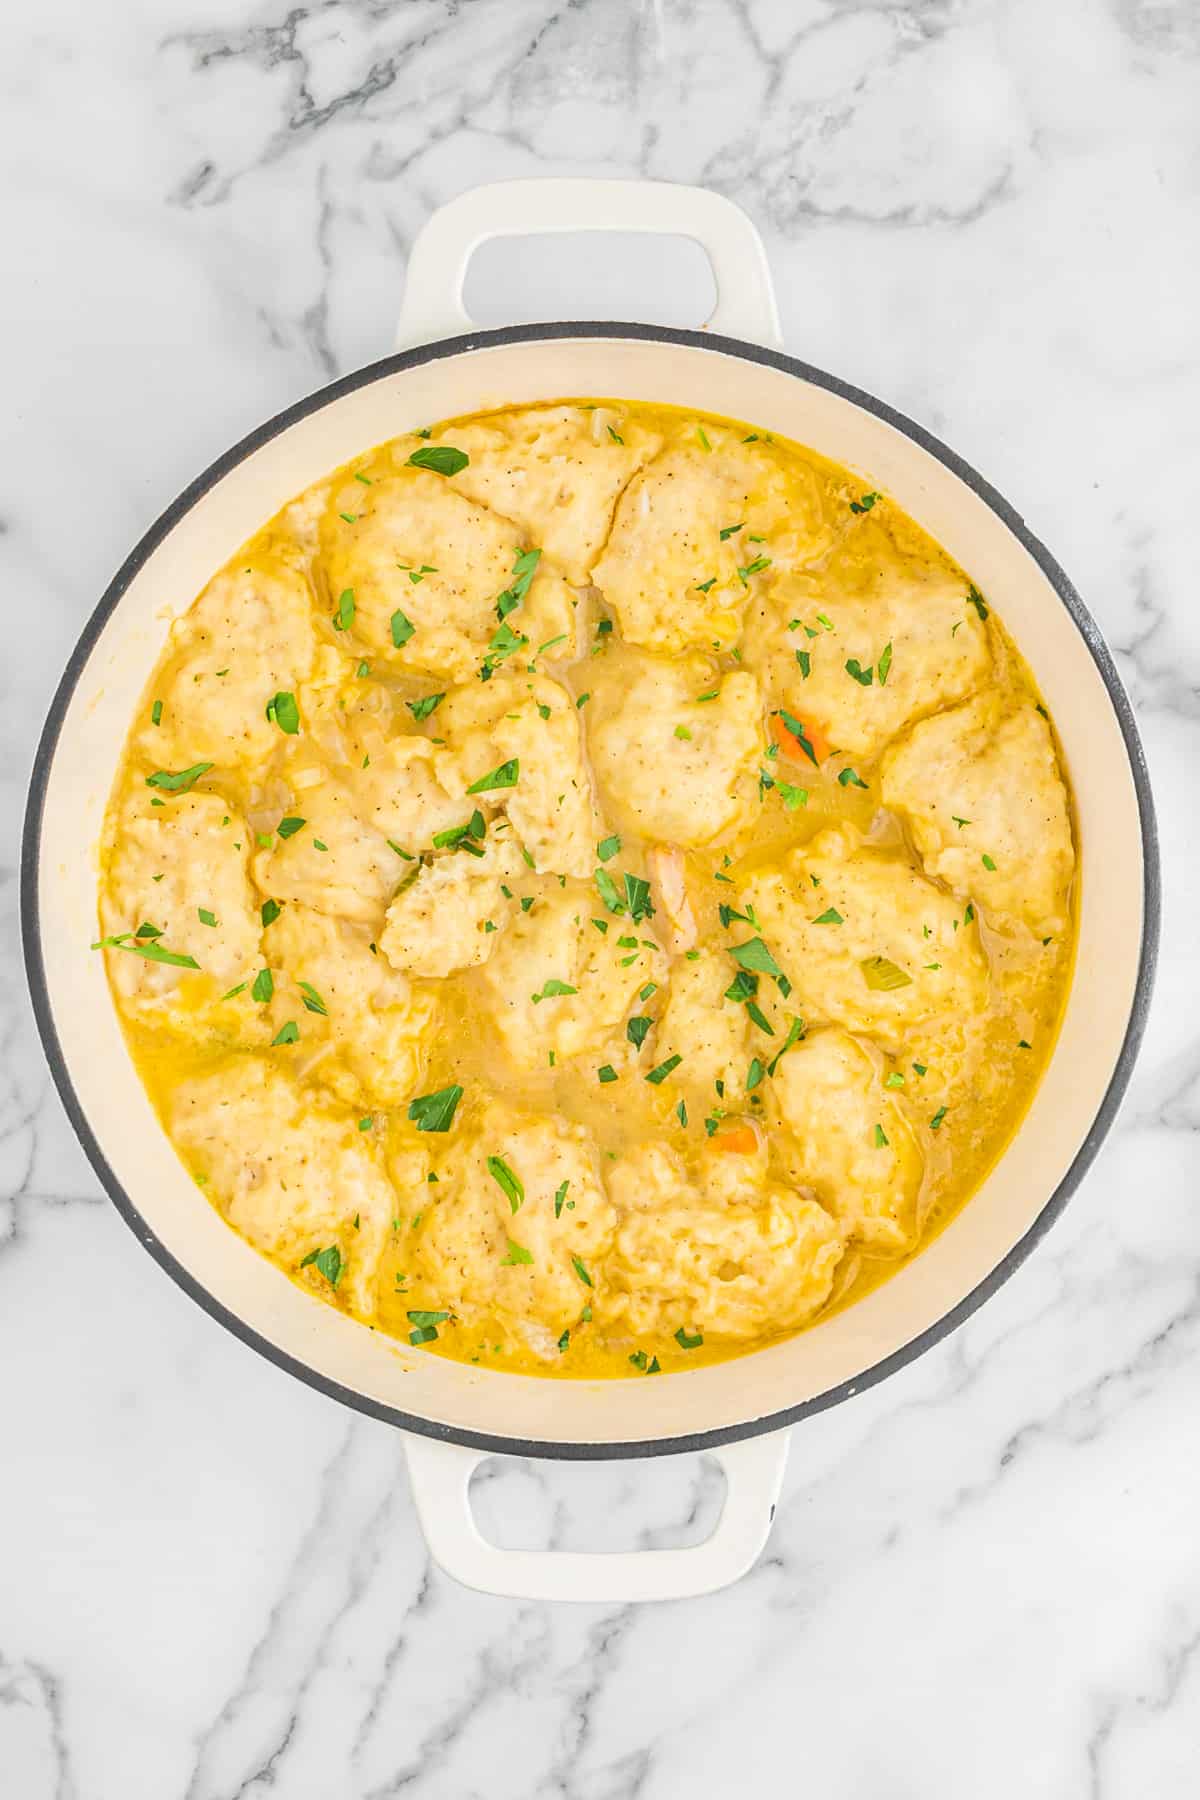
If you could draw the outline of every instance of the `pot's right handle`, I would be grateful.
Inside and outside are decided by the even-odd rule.
[[[437,210],[419,231],[409,254],[405,293],[394,346],[400,350],[473,329],[463,301],[464,277],[473,252],[493,237],[592,230],[686,235],[701,244],[712,266],[718,299],[705,328],[775,348],[783,342],[769,265],[757,229],[741,208],[728,198],[702,188],[663,182],[582,178],[532,178],[474,187]]]
[[[490,1594],[532,1600],[599,1602],[614,1605],[697,1596],[720,1589],[738,1580],[756,1561],[770,1532],[786,1464],[790,1434],[784,1430],[717,1447],[711,1453],[723,1465],[727,1493],[717,1527],[704,1543],[679,1549],[602,1553],[506,1550],[487,1542],[474,1521],[469,1492],[472,1475],[488,1453],[413,1434],[406,1434],[405,1447],[414,1502],[433,1559],[463,1585]]]

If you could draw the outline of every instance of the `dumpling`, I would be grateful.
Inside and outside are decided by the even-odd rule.
[[[368,1320],[375,1314],[376,1273],[395,1207],[395,1194],[355,1116],[328,1105],[265,1057],[231,1057],[206,1074],[183,1081],[172,1094],[170,1133],[206,1196],[250,1244],[279,1260],[324,1300],[343,1299],[357,1316]],[[323,1269],[306,1258],[324,1250]]]
[[[456,757],[424,736],[413,734],[395,736],[372,754],[366,768],[349,769],[342,777],[364,824],[411,855],[434,847],[435,836],[467,823],[475,809],[488,814],[500,795],[467,796],[467,781]]]
[[[523,863],[515,843],[491,835],[480,858],[452,851],[437,857],[401,887],[387,909],[386,922],[379,939],[379,949],[392,967],[420,977],[443,978],[488,960],[500,934],[518,907],[511,890],[506,894],[507,881],[522,869]]]
[[[551,1051],[558,1060],[600,1051],[627,1013],[636,992],[650,980],[662,985],[667,961],[645,919],[631,925],[626,918],[607,913],[593,891],[571,882],[563,890],[551,887],[509,924],[478,976],[508,1053],[522,1069],[546,1069]],[[602,931],[592,922],[596,918],[609,929]]]
[[[565,405],[507,411],[500,417],[485,417],[436,431],[430,442],[454,445],[469,454],[470,464],[453,478],[458,492],[514,522],[529,542],[542,548],[575,584],[585,584],[607,535],[618,496],[633,475],[658,448],[662,438],[612,408]]]
[[[316,646],[310,603],[311,591],[306,576],[278,558],[257,553],[248,563],[217,575],[186,614],[172,626],[167,669],[156,684],[156,699],[161,703],[160,724],[147,723],[140,736],[140,749],[160,764],[189,766],[201,759],[224,763],[264,761],[281,744],[280,728],[266,716],[267,705],[280,690],[295,693],[311,672]]]
[[[1040,938],[1066,929],[1074,853],[1067,797],[1048,722],[1031,703],[1007,712],[995,696],[980,699],[917,724],[906,738],[886,753],[880,773],[883,802],[905,817],[928,874],[943,881],[960,896],[972,896],[990,912],[1020,920]]]
[[[594,866],[599,824],[584,760],[577,707],[565,689],[546,676],[505,676],[461,688],[447,698],[438,714],[440,733],[455,753],[464,784],[468,790],[496,775],[497,787],[486,786],[467,803],[503,807],[536,871],[586,877]]]
[[[780,579],[758,598],[745,646],[746,663],[760,671],[773,697],[837,749],[868,760],[908,722],[968,696],[988,675],[990,656],[986,628],[967,598],[968,583],[949,569],[911,557],[900,558],[880,529],[868,536],[853,535],[822,572]]]
[[[756,677],[740,671],[720,677],[712,675],[704,659],[694,659],[690,665],[643,657],[612,708],[601,713],[591,731],[592,760],[602,793],[619,823],[645,837],[685,845],[705,844],[742,815],[755,792],[754,767],[763,747],[762,704]]]
[[[467,499],[456,487],[454,478],[407,466],[404,457],[419,443],[401,439],[394,471],[363,484],[354,479],[334,490],[321,523],[320,537],[323,566],[333,602],[347,591],[353,598],[352,633],[387,665],[462,681],[477,675],[501,622],[496,603],[511,587],[523,548],[512,525]],[[574,631],[574,598],[561,576],[544,563],[536,567],[524,598],[504,618],[510,638],[527,637],[532,652],[546,640]]]
[[[295,901],[329,915],[368,925],[379,924],[388,901],[409,866],[378,832],[365,825],[355,806],[355,797],[342,782],[328,779],[300,796],[297,812],[283,816],[268,843],[253,859],[254,880],[265,895],[278,901]]]
[[[722,1099],[731,1100],[742,1093],[751,1054],[749,1047],[750,1024],[744,1005],[724,997],[739,972],[732,961],[704,947],[693,960],[675,959],[660,1018],[652,1042],[653,1060],[658,1063],[677,1055],[681,1060],[673,1078],[706,1106],[716,1106]],[[717,1095],[717,1082],[723,1084],[724,1096]]]
[[[828,1299],[844,1244],[837,1224],[814,1200],[781,1186],[765,1183],[751,1203],[726,1204],[707,1198],[678,1155],[663,1144],[647,1144],[610,1169],[609,1186],[614,1202],[625,1209],[609,1261],[601,1311],[608,1322],[625,1324],[634,1335],[672,1336],[679,1328],[712,1339],[745,1339],[763,1332],[793,1329],[808,1321]]]
[[[289,1022],[296,1026],[306,1062],[321,1045],[330,1044],[336,1056],[315,1061],[315,1075],[349,1102],[363,1096],[387,1106],[406,1104],[418,1090],[425,1063],[425,1040],[435,1015],[435,1002],[371,948],[365,930],[290,902],[263,934],[263,958],[273,977],[272,1022],[277,1032]]]
[[[923,1159],[901,1102],[883,1086],[882,1058],[837,1027],[814,1031],[791,1048],[778,1064],[769,1090],[790,1136],[781,1141],[780,1158],[793,1182],[812,1189],[823,1206],[836,1217],[850,1238],[875,1254],[900,1254],[912,1246],[916,1231],[916,1200],[923,1173]]]
[[[109,951],[110,976],[121,1001],[180,1029],[195,1029],[198,1013],[219,1003],[223,994],[253,973],[259,958],[260,919],[248,875],[250,833],[219,795],[197,791],[157,795],[136,787],[127,794],[115,821],[107,878],[101,889],[101,920],[105,935],[132,934],[147,924],[153,929],[136,941],[149,951],[193,958],[195,970],[118,948]],[[224,1019],[224,1028],[236,1032],[239,1022],[233,1015]]]
[[[673,442],[633,477],[618,503],[610,537],[592,578],[614,610],[627,642],[669,654],[688,650],[725,651],[737,644],[747,599],[766,571],[799,567],[826,548],[832,537],[816,475],[802,465],[785,466],[772,446],[757,437],[746,443],[729,429],[709,424],[681,428]]]
[[[415,1244],[415,1273],[411,1289],[419,1305],[448,1310],[469,1326],[496,1315],[541,1355],[558,1355],[558,1336],[574,1324],[602,1287],[601,1271],[615,1225],[615,1214],[602,1183],[595,1146],[586,1130],[565,1120],[514,1111],[499,1102],[489,1102],[474,1120],[457,1129],[447,1151],[437,1159],[437,1183],[429,1185]]]
[[[836,1022],[893,1046],[913,1027],[935,1017],[972,1015],[984,1005],[988,976],[974,913],[894,856],[864,844],[852,826],[825,829],[802,848],[752,874],[742,886],[743,906],[752,905],[763,939],[794,988],[796,1005],[808,1020]]]

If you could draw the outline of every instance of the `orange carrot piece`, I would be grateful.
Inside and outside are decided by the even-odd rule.
[[[799,739],[784,723],[780,715],[774,714],[771,721],[772,735],[784,755],[798,762],[811,761]],[[818,762],[822,762],[828,757],[831,747],[828,740],[820,730],[807,721],[796,721],[802,723],[808,741]]]
[[[714,1134],[711,1140],[713,1147],[724,1152],[733,1152],[743,1154],[752,1154],[758,1149],[758,1136],[751,1125],[734,1125],[720,1130]]]

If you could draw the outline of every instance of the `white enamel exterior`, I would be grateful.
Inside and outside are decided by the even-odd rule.
[[[137,570],[93,645],[71,696],[47,775],[37,886],[47,997],[70,1082],[104,1159],[154,1239],[227,1318],[306,1374],[373,1409],[400,1412],[439,1438],[573,1456],[741,1432],[856,1382],[934,1327],[990,1276],[1033,1227],[1070,1167],[1103,1103],[1131,1017],[1142,941],[1145,869],[1137,793],[1116,711],[1082,635],[1040,565],[988,503],[929,450],[852,399],[727,347],[596,335],[461,345],[332,397],[239,460],[178,519]],[[1078,805],[1083,890],[1078,970],[1058,1047],[1025,1124],[975,1198],[920,1258],[850,1311],[746,1360],[643,1380],[560,1383],[445,1362],[366,1330],[300,1290],[229,1230],[188,1178],[158,1124],[127,1052],[93,940],[96,934],[96,843],[129,721],[172,621],[240,544],[290,497],[366,447],[437,418],[567,396],[615,396],[727,414],[812,447],[860,472],[865,487],[885,489],[968,569],[1027,655],[1059,730]],[[566,1558],[556,1573],[495,1561],[502,1554],[472,1540],[466,1496],[474,1456],[418,1454],[413,1466],[419,1508],[436,1553],[468,1582],[503,1592],[614,1599],[699,1592],[735,1577],[762,1545],[782,1470],[779,1451],[728,1463],[733,1525],[681,1561],[632,1574],[631,1559],[605,1559],[598,1577]],[[554,183],[557,193],[521,216],[493,193],[465,197],[457,237],[433,220],[427,262],[417,249],[401,328],[408,343],[430,328],[436,304],[422,267],[461,313],[462,244],[495,230],[578,229],[589,220],[588,183]],[[740,262],[750,225],[729,203],[681,189],[674,214],[659,191],[633,217],[604,182],[603,226],[687,230],[711,251],[725,321],[739,318],[730,273],[747,282],[745,319],[769,339],[776,325],[764,264]]]

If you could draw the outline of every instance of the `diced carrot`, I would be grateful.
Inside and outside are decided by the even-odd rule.
[[[812,761],[800,739],[786,726],[780,714],[773,714],[771,721],[772,734],[783,754],[796,761]],[[797,720],[803,727],[806,738],[818,763],[823,762],[830,752],[829,741],[820,730],[806,721]]]
[[[726,1127],[716,1132],[711,1139],[713,1147],[724,1152],[732,1152],[742,1154],[754,1154],[758,1147],[758,1137],[753,1127],[747,1124]]]

